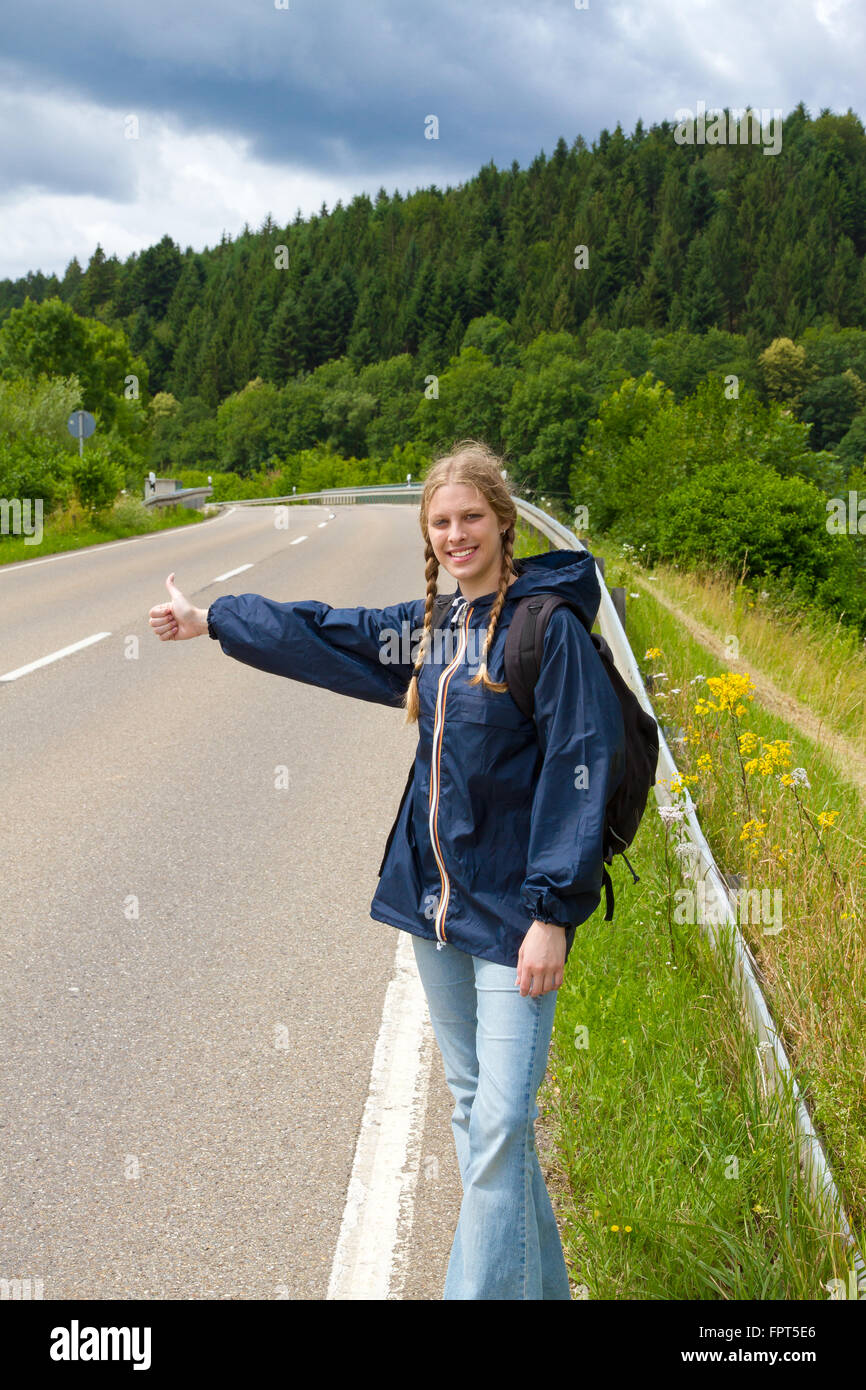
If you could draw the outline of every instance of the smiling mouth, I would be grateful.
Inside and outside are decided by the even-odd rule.
[[[463,559],[467,558],[477,550],[478,546],[473,546],[454,551],[449,551],[448,553],[451,558],[459,559]]]

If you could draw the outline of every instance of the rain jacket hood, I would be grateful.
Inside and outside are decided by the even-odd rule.
[[[469,683],[476,672],[496,592],[466,599],[457,584],[443,643],[431,643],[417,682],[420,707],[416,756],[386,844],[370,914],[373,919],[505,965],[516,966],[521,942],[534,920],[556,923],[565,930],[568,953],[577,929],[598,907],[602,887],[604,807],[624,774],[624,730],[619,702],[582,621],[565,605],[554,610],[547,625],[533,718],[526,718],[509,694]],[[261,669],[376,703],[401,706],[414,667],[425,614],[424,598],[383,607],[338,609],[313,599],[282,603],[253,594],[217,597],[208,613],[208,629],[227,655]],[[557,592],[576,604],[590,627],[598,611],[600,590],[592,555],[560,549],[515,561],[518,578],[509,586],[486,660],[490,680],[503,682],[505,636],[518,600],[528,594]]]

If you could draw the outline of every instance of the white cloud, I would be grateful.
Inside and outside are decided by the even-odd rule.
[[[218,244],[223,230],[235,237],[247,222],[255,230],[269,212],[278,225],[292,221],[299,206],[304,217],[319,211],[323,200],[330,211],[340,197],[345,205],[365,190],[373,200],[383,180],[379,171],[356,170],[352,175],[316,175],[306,168],[273,165],[251,158],[248,140],[213,134],[182,134],[163,120],[142,118],[138,139],[123,138],[123,112],[93,114],[93,108],[64,107],[66,119],[80,141],[79,158],[88,166],[102,160],[112,166],[114,186],[123,187],[123,197],[102,197],[85,190],[80,194],[46,191],[37,187],[20,190],[2,209],[2,274],[14,278],[36,269],[61,276],[74,254],[84,268],[97,243],[122,259],[153,244],[167,233],[183,248]],[[418,181],[417,166],[384,182],[389,194],[396,186],[406,195]],[[441,175],[436,168],[421,182],[435,182]],[[49,127],[59,114],[48,112]]]

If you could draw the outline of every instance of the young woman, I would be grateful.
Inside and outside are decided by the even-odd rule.
[[[591,626],[601,597],[593,558],[585,552],[555,551],[513,561],[516,509],[501,475],[502,459],[470,439],[433,464],[425,479],[419,516],[426,561],[426,597],[380,609],[337,609],[315,599],[279,602],[254,594],[220,596],[205,611],[190,604],[168,576],[170,601],[150,609],[149,622],[161,640],[180,640],[209,632],[227,655],[257,668],[369,701],[402,707],[420,732],[414,765],[386,846],[370,917],[411,933],[416,960],[455,1108],[451,1120],[464,1192],[444,1288],[444,1299],[570,1299],[569,1282],[558,1229],[535,1149],[536,1094],[546,1069],[558,989],[576,930],[600,904],[604,807],[623,775],[624,733],[619,703],[583,623],[564,605],[553,611],[546,630],[532,720],[519,711],[504,682],[504,637],[519,597],[559,591],[578,604]],[[432,626],[440,567],[459,585],[444,633]]]

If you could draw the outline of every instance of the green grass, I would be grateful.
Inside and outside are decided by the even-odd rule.
[[[827,1280],[847,1277],[842,1246],[831,1243],[802,1183],[792,1140],[791,1108],[764,1102],[754,1046],[720,964],[698,926],[668,926],[665,831],[651,804],[629,857],[641,879],[636,886],[625,869],[614,866],[615,920],[605,924],[601,909],[578,930],[559,995],[548,1075],[538,1101],[555,1123],[555,1145],[565,1187],[559,1206],[563,1244],[572,1279],[594,1299],[810,1299],[827,1297]]]

